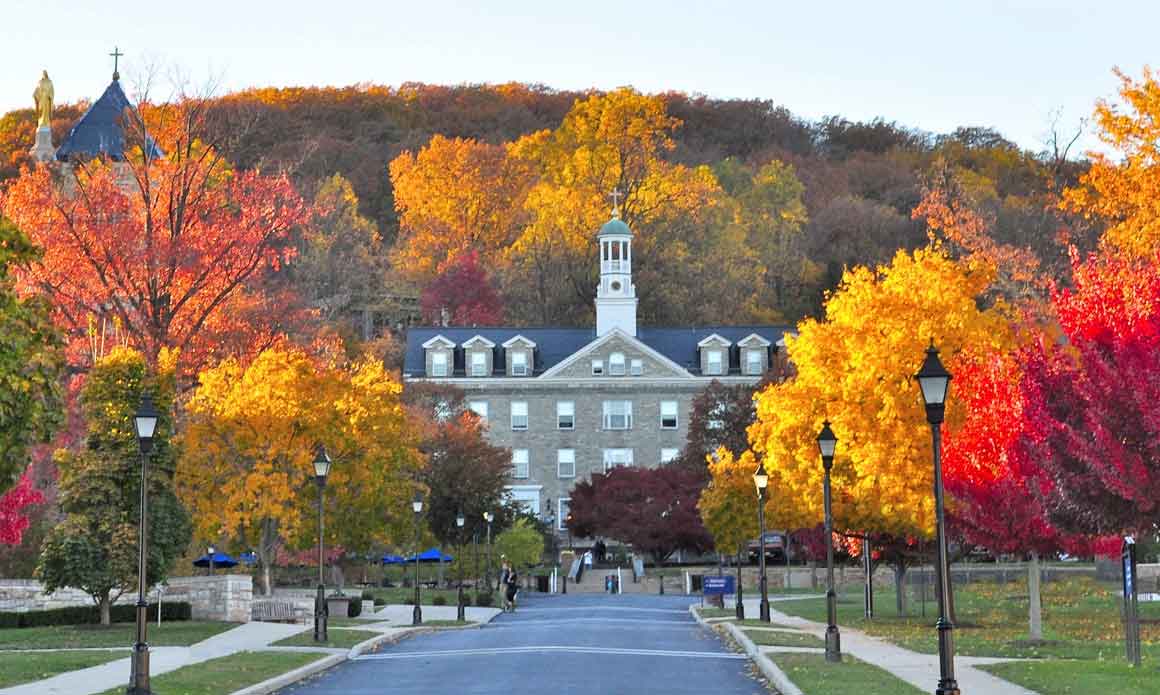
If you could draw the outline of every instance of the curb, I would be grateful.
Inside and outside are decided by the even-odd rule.
[[[782,695],[805,695],[772,660],[761,652],[755,643],[745,635],[734,623],[720,623],[728,633],[742,648],[761,672]],[[690,612],[696,621],[703,627],[713,629],[712,625],[706,623],[694,606],[690,606]]]
[[[338,664],[347,660],[347,656],[340,654],[333,654],[303,666],[248,687],[233,692],[232,695],[267,695],[287,686],[329,669]]]

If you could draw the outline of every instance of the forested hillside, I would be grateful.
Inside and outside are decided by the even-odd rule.
[[[790,320],[819,311],[823,294],[835,286],[845,266],[884,263],[896,250],[926,243],[930,222],[950,244],[972,253],[984,241],[963,228],[983,224],[990,255],[1038,263],[1046,276],[1064,276],[1066,241],[1083,247],[1099,232],[1059,212],[1058,196],[1087,166],[1064,149],[1070,133],[1041,153],[1023,151],[988,127],[965,127],[944,135],[884,120],[855,124],[837,116],[809,123],[771,100],[721,100],[676,93],[647,96],[630,91],[576,93],[523,84],[446,86],[408,84],[401,87],[258,88],[211,99],[206,136],[236,168],[288,172],[306,199],[327,202],[315,228],[301,234],[302,261],[287,279],[336,320],[358,305],[375,305],[377,287],[405,294],[426,291],[439,276],[449,297],[426,297],[428,307],[445,308],[472,283],[490,284],[503,311],[488,306],[480,316],[520,323],[582,323],[590,319],[594,274],[592,233],[609,212],[608,190],[622,188],[625,218],[639,235],[637,281],[645,323]],[[26,164],[35,122],[30,108],[0,118],[0,179],[12,178]],[[59,108],[54,126],[58,143],[82,109],[74,104]],[[357,280],[351,287],[335,263],[344,263]],[[463,272],[467,251],[484,261]],[[467,323],[478,318],[469,311],[452,311]]]

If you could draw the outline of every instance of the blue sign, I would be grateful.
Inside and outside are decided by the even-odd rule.
[[[703,579],[702,590],[704,595],[731,594],[735,593],[734,586],[734,577],[730,575],[722,576],[705,576]]]

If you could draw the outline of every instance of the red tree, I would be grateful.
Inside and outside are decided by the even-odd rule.
[[[428,286],[421,295],[421,309],[425,322],[437,325],[477,326],[496,325],[503,321],[503,304],[485,269],[479,263],[478,253],[474,250],[463,254],[443,270]]]
[[[76,161],[58,177],[49,167],[25,168],[0,199],[0,209],[44,251],[42,259],[19,277],[24,292],[42,291],[51,298],[57,322],[69,332],[72,362],[85,365],[104,343],[128,341],[152,361],[162,348],[179,348],[184,366],[195,367],[220,353],[249,351],[282,330],[290,312],[282,298],[268,292],[259,279],[292,257],[289,232],[308,218],[307,208],[285,176],[265,176],[256,171],[234,171],[204,136],[206,100],[186,99],[174,104],[125,110],[124,119],[128,148],[125,162]],[[159,158],[143,156],[148,138],[155,140],[165,154]]]
[[[628,543],[637,551],[651,554],[658,565],[679,549],[702,553],[712,547],[712,538],[702,524],[696,505],[704,482],[704,474],[686,467],[669,465],[655,468],[618,467],[605,474],[594,474],[590,480],[578,483],[571,492],[569,529],[576,535],[590,537],[598,535]]]
[[[26,510],[29,506],[44,503],[44,495],[34,487],[27,471],[18,480],[16,485],[0,497],[0,544],[11,545],[17,545],[21,543],[24,531],[29,527],[29,521]]]

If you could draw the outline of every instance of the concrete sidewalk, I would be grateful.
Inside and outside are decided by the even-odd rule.
[[[374,623],[387,623],[392,627],[412,625],[413,606],[404,604],[391,604],[383,606],[378,612],[360,618],[368,620],[368,628]],[[447,606],[421,605],[423,621],[444,620],[454,621],[457,617],[457,607],[453,605]],[[487,624],[502,612],[498,608],[466,606],[465,611],[465,617],[469,621],[481,624]]]
[[[193,664],[247,650],[259,650],[274,642],[306,630],[306,626],[271,623],[253,622],[243,624],[188,647],[150,647],[150,672],[153,677]],[[114,688],[124,688],[128,682],[130,671],[130,659],[126,657],[99,666],[63,673],[53,677],[0,690],[0,695],[90,695]]]
[[[924,691],[933,691],[939,680],[939,658],[937,654],[924,654],[908,650],[855,629],[840,626],[842,651],[881,668]],[[1038,695],[1034,692],[996,677],[973,666],[1015,661],[1019,659],[955,656],[955,674],[960,688],[965,692],[993,695]],[[824,640],[826,625],[785,614],[771,607],[770,614],[773,623],[793,627]],[[746,616],[757,616],[759,612],[759,598],[748,599],[744,600]],[[762,647],[763,654],[786,650],[778,647]]]

